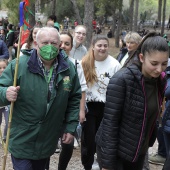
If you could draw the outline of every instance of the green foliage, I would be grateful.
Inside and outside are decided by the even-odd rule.
[[[146,12],[145,20],[146,19],[150,19],[152,15],[152,14],[157,13],[158,9],[158,0],[142,0],[141,2],[140,0],[139,7],[139,14],[141,14],[142,13],[144,17],[144,12]]]
[[[67,17],[71,20],[70,21],[75,19],[73,6],[70,0],[63,0],[58,3],[57,1],[56,10],[57,21],[62,24],[63,21],[65,17]],[[77,0],[77,3],[80,13],[81,18],[85,17],[84,16],[84,2],[83,0],[79,0],[78,2]],[[51,5],[46,5],[48,6],[41,6],[41,12],[44,12],[47,16],[51,15]]]
[[[143,24],[146,20],[147,18],[147,11],[143,12],[141,12],[140,15],[140,22],[141,20]]]
[[[19,22],[19,5],[21,1],[22,0],[5,0],[4,2],[4,6],[8,11],[8,16],[9,22],[13,24],[13,25],[17,25]],[[29,0],[30,4],[35,1],[33,0]]]
[[[14,1],[10,0],[6,0],[5,2],[4,0],[4,5],[8,10],[8,16],[9,22],[15,25],[19,22],[19,6],[20,0],[16,0]]]
[[[71,2],[67,0],[61,0],[63,1],[59,1],[61,2],[57,4],[57,9],[56,13],[59,21],[60,21],[64,20],[65,16],[66,16],[71,19],[73,16],[74,18],[74,10],[73,10]]]
[[[74,21],[75,19],[75,15],[74,11],[73,6],[70,0],[69,1],[67,0],[62,0],[61,2],[57,4],[57,11],[56,11],[59,22],[63,23],[62,22],[64,19],[66,15],[70,20],[70,21]],[[80,16],[83,20],[84,16],[84,0],[77,0],[77,4],[79,11]]]
[[[119,0],[95,0],[95,15],[99,17],[102,16],[110,16],[112,15],[113,7],[116,9],[118,9],[119,5],[118,7],[119,3]]]
[[[102,18],[103,16],[107,17],[112,15],[113,9],[118,9],[119,7],[119,0],[94,0],[95,7],[94,10],[94,17],[97,18]],[[140,0],[139,3],[139,18],[141,14],[142,20],[150,19],[153,14],[157,14],[158,8],[158,0]],[[74,20],[75,16],[74,11],[72,7],[72,3],[68,0],[63,0],[61,1],[57,0],[56,10],[56,14],[59,22],[61,23],[65,16],[69,17],[71,19],[69,20]],[[18,15],[19,9],[19,2],[22,0],[0,0],[0,7],[1,9],[3,4],[8,11],[8,13],[9,21],[12,23],[16,25],[19,21],[19,13]],[[41,0],[41,13],[45,13],[47,16],[51,15],[51,6],[50,4],[51,0]],[[127,7],[127,3],[126,2],[123,8],[122,15],[122,19],[123,23],[128,23],[129,21],[129,16],[130,10],[129,12],[129,7]],[[80,15],[83,20],[84,16],[84,6],[85,0],[76,0],[80,14]],[[168,19],[170,14],[169,12],[170,6],[170,1],[168,0],[167,0],[166,11],[166,19]],[[28,0],[31,2],[29,3],[35,2],[35,0]]]
[[[158,0],[142,0],[141,2],[140,0],[139,7],[139,14],[143,13],[143,12],[147,11],[146,19],[151,19],[151,17],[153,14],[157,14],[158,12]],[[167,20],[170,14],[169,10],[170,8],[170,1],[167,1],[166,4],[166,16]]]
[[[79,9],[80,16],[83,20],[84,16],[84,2],[85,4],[84,0],[77,0],[77,4]]]
[[[128,7],[127,9],[123,10],[122,15],[122,23],[125,25],[130,22],[130,20],[129,15],[130,17],[130,11]]]

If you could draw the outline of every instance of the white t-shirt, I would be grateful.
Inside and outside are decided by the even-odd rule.
[[[89,102],[104,102],[105,104],[106,98],[106,92],[109,81],[111,78],[121,67],[120,63],[114,58],[113,57],[109,55],[104,61],[95,61],[96,75],[97,73],[98,82],[95,82],[92,86],[88,85],[88,90],[86,92],[86,101]]]
[[[128,51],[126,54],[120,62],[121,66],[123,67],[123,66],[128,58],[129,56]]]
[[[84,92],[87,90],[87,86],[85,78],[83,69],[81,64],[79,60],[75,61],[77,60],[73,59],[75,58],[69,57],[70,61],[72,61],[75,66],[75,64],[77,61],[77,66],[76,66],[79,79],[79,80],[81,87],[81,91]]]

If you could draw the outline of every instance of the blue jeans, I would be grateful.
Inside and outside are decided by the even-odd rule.
[[[158,143],[158,154],[165,158],[166,158],[166,150],[164,138],[163,133],[163,128],[162,127],[158,127],[157,137]]]
[[[48,158],[38,160],[22,159],[15,158],[12,154],[11,157],[13,165],[13,169],[16,170],[45,170],[45,166]]]
[[[170,157],[170,133],[168,133],[164,132],[164,138],[166,149],[167,157]]]
[[[169,170],[170,168],[170,133],[168,133],[164,132],[164,137],[165,143],[167,154],[166,160],[164,165],[163,170]]]

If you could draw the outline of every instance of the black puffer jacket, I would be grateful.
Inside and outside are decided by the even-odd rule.
[[[126,68],[123,68],[114,75],[111,79],[108,86],[107,91],[106,102],[105,107],[104,116],[96,136],[96,141],[97,145],[101,148],[101,159],[103,168],[110,169],[117,169],[116,166],[117,158],[120,157],[131,162],[135,162],[137,160],[140,153],[140,150],[143,143],[146,130],[147,114],[146,116],[147,108],[147,104],[143,77],[140,71],[136,65],[132,65]],[[163,93],[165,88],[166,82],[165,77],[163,72],[158,81],[158,90],[159,102],[162,103]],[[150,133],[150,138],[151,138],[155,123],[152,125],[152,129]]]

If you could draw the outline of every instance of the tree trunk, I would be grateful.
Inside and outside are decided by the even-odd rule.
[[[29,23],[31,26],[32,28],[35,24],[35,1],[30,4],[30,8],[32,12],[34,15],[30,14],[29,15]]]
[[[161,18],[162,4],[162,0],[158,0],[158,22],[161,23]]]
[[[133,20],[134,6],[134,0],[131,0],[130,7],[130,20],[129,27],[129,31],[132,31],[133,29]]]
[[[166,14],[166,0],[164,0],[163,3],[163,15],[162,19],[161,32],[162,37],[164,33],[165,22]]]
[[[113,7],[112,12],[112,19],[113,17],[112,25],[111,29],[113,37],[115,37],[116,24],[115,20],[116,16],[116,11],[115,7]]]
[[[119,16],[117,26],[115,38],[115,47],[117,47],[118,49],[119,45],[119,38],[121,27],[121,22],[122,14],[122,10],[123,0],[119,0]]]
[[[76,0],[70,0],[73,5],[73,7],[75,14],[75,18],[77,21],[79,25],[83,23],[82,22],[79,11],[79,8],[78,8]]]
[[[84,24],[87,28],[86,42],[85,45],[87,48],[88,49],[90,47],[92,38],[93,32],[92,22],[94,14],[94,1],[92,0],[85,0],[85,4],[84,19]]]
[[[41,0],[37,0],[35,3],[35,11],[36,13],[40,13],[41,12],[40,1]]]
[[[139,0],[136,0],[135,9],[134,23],[134,31],[137,32],[138,28],[138,10],[139,4]]]
[[[52,15],[56,15],[56,0],[53,0],[52,3]]]

